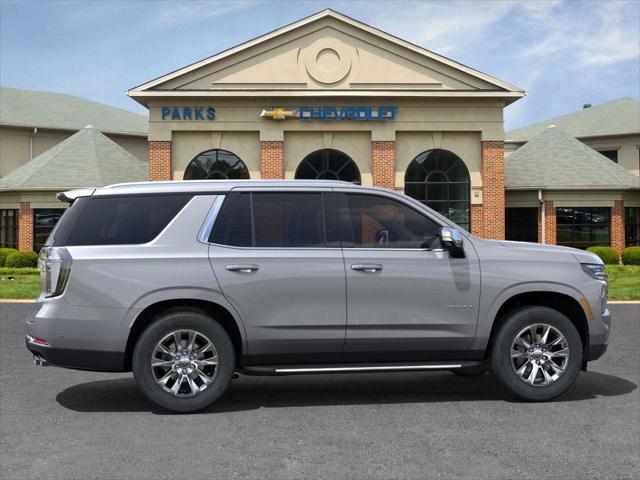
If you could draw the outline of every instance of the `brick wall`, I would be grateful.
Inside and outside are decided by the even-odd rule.
[[[395,141],[372,141],[372,177],[373,185],[376,186],[391,189],[395,189],[395,167],[396,163],[395,152]]]
[[[148,153],[149,163],[148,167],[149,169],[149,180],[154,181],[172,180],[172,160],[171,155],[172,145],[172,141],[148,141],[149,147]]]
[[[556,245],[556,212],[553,201],[544,201],[545,207],[545,244]]]
[[[472,234],[480,237],[484,237],[484,230],[483,205],[471,205],[471,232]]]
[[[284,178],[284,141],[260,141],[260,171],[262,179],[280,179]]]
[[[505,196],[504,173],[504,141],[482,141],[482,160],[481,168],[483,187],[483,204],[482,208],[483,226],[483,237],[491,239],[505,239]]]
[[[18,231],[18,249],[29,251],[33,249],[33,211],[29,202],[21,202],[19,206]]]
[[[611,230],[610,234],[611,238],[611,247],[615,249],[618,254],[621,254],[625,247],[625,229],[624,208],[624,204],[623,200],[615,200],[613,208],[611,210]]]

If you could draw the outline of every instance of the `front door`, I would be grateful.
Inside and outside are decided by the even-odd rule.
[[[480,285],[479,261],[471,245],[465,247],[466,258],[450,258],[448,253],[440,248],[439,236],[440,224],[420,210],[384,194],[364,194],[343,192],[338,194],[339,214],[347,281],[347,335],[342,360],[379,362],[425,360],[464,359],[476,330]]]
[[[223,293],[241,317],[248,341],[247,365],[270,364],[337,362],[344,343],[346,323],[346,299],[344,265],[339,243],[331,240],[331,231],[335,231],[335,211],[325,207],[327,193],[298,191],[282,192],[281,188],[278,192],[260,191],[231,193],[225,201],[214,227],[209,256]]]

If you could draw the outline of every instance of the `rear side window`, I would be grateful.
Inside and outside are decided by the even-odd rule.
[[[233,246],[263,248],[309,248],[326,247],[326,242],[323,199],[322,193],[262,193],[248,192],[230,196],[221,211],[219,220],[214,227],[210,239],[214,243]]]
[[[49,243],[56,246],[139,244],[146,243],[154,239],[187,203],[193,195],[146,195],[142,196],[85,197],[76,200],[60,221]]]

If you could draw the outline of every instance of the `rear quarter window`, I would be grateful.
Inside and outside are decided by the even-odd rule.
[[[142,196],[84,197],[76,200],[62,218],[48,243],[54,246],[142,244],[153,240],[191,199],[193,195],[146,195]]]

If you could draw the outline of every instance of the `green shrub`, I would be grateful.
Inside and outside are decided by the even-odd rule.
[[[32,268],[37,266],[38,256],[39,255],[32,251],[17,251],[8,255],[5,261],[5,267],[10,268]]]
[[[615,265],[619,264],[619,257],[616,251],[612,247],[598,246],[593,246],[595,247],[590,247],[586,250],[599,256],[605,264],[610,265]]]
[[[4,266],[5,261],[7,256],[12,253],[17,252],[17,250],[13,248],[0,248],[0,267]]]
[[[640,265],[640,246],[634,246],[632,247],[628,247],[623,250],[622,258],[625,265]]]

